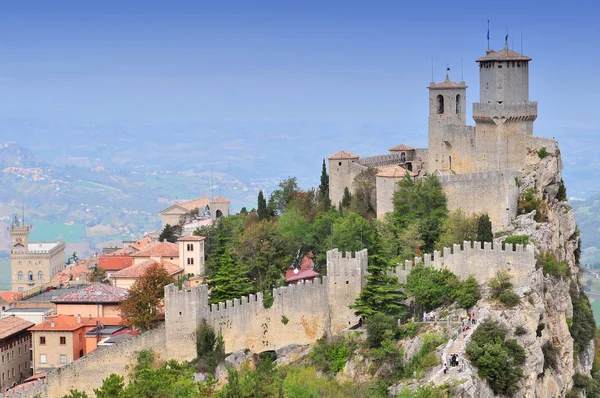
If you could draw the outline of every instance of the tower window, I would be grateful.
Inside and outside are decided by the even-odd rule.
[[[444,114],[444,98],[442,95],[438,95],[437,98],[437,113],[440,114]]]
[[[21,271],[19,271],[18,276],[18,280],[23,280],[23,272]]]
[[[40,271],[38,273],[38,280],[43,280],[43,273],[44,272]]]
[[[28,279],[29,281],[33,281],[33,272],[29,271],[28,274]]]
[[[461,98],[460,94],[457,94],[456,97],[456,114],[460,114],[461,112]]]

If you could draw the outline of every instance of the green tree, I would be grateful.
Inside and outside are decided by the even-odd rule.
[[[492,224],[490,219],[487,214],[483,214],[478,218],[477,225],[477,241],[482,242],[492,242],[493,240]]]
[[[279,188],[273,191],[269,200],[272,201],[272,210],[276,215],[280,215],[284,213],[286,209],[288,204],[295,198],[297,194],[300,190],[295,177],[289,177],[289,178],[279,183]]]
[[[102,268],[96,265],[88,275],[86,279],[90,282],[98,282],[102,283],[107,282],[107,271]]]
[[[568,200],[567,199],[567,192],[563,179],[561,179],[559,184],[558,191],[556,196],[557,200],[562,201]]]
[[[309,229],[310,227],[308,221],[299,212],[296,208],[292,207],[287,209],[285,213],[284,213],[278,218],[277,223],[278,232],[289,252],[293,252],[299,249],[306,247],[310,238],[309,233]]]
[[[113,373],[103,380],[103,383],[101,387],[93,390],[97,398],[112,398],[121,397],[124,391],[124,377]]]
[[[252,218],[256,218],[254,214],[244,215],[239,214],[226,217],[221,217],[218,222],[214,225],[202,228],[193,234],[205,237],[205,256],[207,260],[205,264],[208,274],[216,272],[219,265],[218,261],[226,247],[233,248],[245,230],[245,223]]]
[[[327,172],[326,164],[325,159],[323,159],[321,176],[320,179],[320,183],[318,191],[319,195],[319,201],[322,205],[322,209],[327,212],[331,207],[332,203],[329,197],[329,176]]]
[[[169,275],[163,266],[159,263],[154,263],[145,272],[131,287],[127,299],[121,302],[119,307],[123,323],[128,326],[143,330],[154,328],[160,320],[158,313],[163,303],[165,286],[174,282],[173,277]]]
[[[333,246],[343,252],[350,251],[359,251],[365,248],[370,248],[375,233],[372,228],[370,223],[365,219],[356,213],[350,212],[343,217],[336,218],[333,224]]]
[[[370,167],[356,175],[353,182],[354,188],[354,196],[352,194],[351,209],[365,218],[370,219],[376,216],[376,176],[378,172],[378,168]]]
[[[340,204],[340,208],[349,208],[351,204],[352,200],[352,196],[348,187],[345,187],[344,190],[343,196]]]
[[[477,281],[471,274],[465,281],[459,282],[459,286],[454,291],[454,297],[458,303],[462,308],[468,309],[474,306],[481,297],[480,289]]]
[[[159,241],[162,242],[166,241],[169,242],[173,243],[177,242],[178,239],[180,234],[179,228],[175,226],[171,226],[170,224],[166,224],[164,228],[161,232],[159,236]]]
[[[450,213],[449,217],[444,222],[442,229],[442,233],[436,246],[437,250],[441,250],[445,247],[451,247],[455,244],[461,244],[465,241],[472,241],[477,240],[477,232],[478,216],[467,216],[460,208]]]
[[[268,219],[269,215],[269,212],[267,208],[267,203],[262,190],[261,190],[258,195],[258,207],[257,211],[259,219],[260,220],[264,220]]]
[[[333,226],[336,220],[341,217],[338,211],[331,209],[330,210],[317,214],[313,222],[310,226],[307,247],[311,248],[313,252],[315,264],[317,269],[324,265],[326,261],[326,252],[334,248],[333,239]]]
[[[219,267],[217,272],[210,278],[209,285],[211,289],[210,294],[210,303],[216,303],[225,301],[231,299],[241,297],[250,293],[254,290],[252,285],[246,275],[247,273],[241,265],[235,261],[228,246],[225,246],[224,251],[219,260]]]
[[[364,316],[368,318],[378,313],[384,314],[397,317],[402,317],[405,311],[402,302],[405,297],[400,288],[400,284],[396,276],[391,276],[387,274],[392,268],[387,258],[383,252],[381,235],[377,232],[375,232],[369,254],[366,278],[367,282],[354,304],[350,305],[357,315]]]
[[[76,390],[71,389],[68,395],[63,395],[62,398],[89,398],[89,397],[86,392],[75,389]]]
[[[458,278],[453,273],[446,269],[438,270],[432,267],[426,267],[421,264],[413,268],[407,277],[405,287],[405,291],[408,296],[415,298],[415,303],[426,311],[430,311],[443,305],[450,305],[454,300],[454,291],[458,288],[459,284]]]
[[[241,390],[239,380],[239,373],[234,367],[230,366],[227,368],[228,378],[228,382],[219,393],[219,397],[224,398],[239,398],[244,397]]]
[[[375,313],[369,320],[366,325],[367,329],[367,336],[366,343],[371,348],[379,348],[386,339],[395,341],[399,334],[399,328],[396,319],[392,316],[386,315],[382,313]]]
[[[220,361],[225,358],[224,341],[220,331],[217,335],[211,326],[203,319],[196,332],[197,369],[202,372],[214,373]]]

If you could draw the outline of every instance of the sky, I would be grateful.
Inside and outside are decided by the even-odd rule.
[[[406,138],[409,144],[426,144],[427,90],[433,72],[435,82],[443,80],[448,66],[452,80],[464,79],[468,83],[467,102],[478,100],[478,68],[474,60],[485,54],[488,19],[490,23],[490,48],[501,49],[508,31],[510,47],[533,58],[530,68],[530,99],[539,101],[539,115],[535,125],[536,134],[575,140],[598,132],[599,50],[600,28],[596,21],[598,6],[591,2],[511,1],[496,2],[446,1],[300,1],[101,1],[33,1],[3,2],[0,11],[0,121],[17,118],[98,123],[164,123],[237,122],[327,123],[354,126],[375,125]],[[9,131],[0,129],[0,141],[14,140]]]

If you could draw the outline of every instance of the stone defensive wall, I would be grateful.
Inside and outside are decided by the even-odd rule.
[[[379,167],[391,165],[400,164],[401,154],[399,153],[392,153],[390,154],[378,155],[366,157],[359,158],[358,163],[366,167]]]
[[[522,177],[519,171],[504,170],[502,171],[492,171],[464,174],[437,176],[447,198],[447,206],[450,211],[461,209],[467,214],[480,214],[487,213],[491,219],[494,232],[509,224],[512,219],[517,213],[519,194],[519,188],[515,179]]]
[[[397,266],[394,272],[389,275],[396,275],[401,283],[405,282],[408,275],[415,265],[422,263],[437,269],[447,269],[457,275],[461,281],[473,275],[480,284],[486,283],[495,276],[498,270],[503,269],[508,270],[513,285],[517,287],[530,284],[529,277],[530,273],[536,270],[536,263],[533,245],[524,246],[520,244],[506,244],[503,250],[502,245],[493,245],[489,242],[474,242],[464,241],[462,245],[456,244],[451,248],[444,248],[442,252],[434,251],[433,255],[425,254],[423,258],[417,257]]]
[[[72,388],[87,392],[89,396],[94,396],[93,389],[102,385],[102,381],[111,374],[115,373],[124,376],[127,382],[132,363],[136,362],[136,352],[147,349],[152,350],[159,359],[166,359],[165,325],[161,324],[156,328],[145,332],[139,335],[110,346],[100,348],[73,362],[55,370],[48,371],[45,383],[27,391],[15,393],[10,398],[32,397],[38,394],[42,397],[52,398],[67,395]]]
[[[175,285],[168,285],[165,290],[166,326],[168,357],[180,360],[191,360],[196,356],[195,347],[195,331],[203,318],[216,330],[222,332],[226,351],[231,352],[246,348],[256,352],[270,351],[291,344],[311,344],[324,335],[336,334],[359,321],[348,307],[358,296],[361,290],[368,257],[366,250],[357,253],[353,258],[349,252],[344,256],[335,249],[327,253],[327,276],[317,279],[274,289],[272,292],[274,300],[270,309],[263,306],[263,292],[215,304],[208,304],[209,293],[206,285],[193,287],[186,291],[180,291]]]
[[[473,103],[473,117],[476,122],[491,122],[503,119],[513,121],[531,121],[536,119],[538,112],[538,104],[534,101],[527,101],[529,102],[508,103],[500,104],[478,103]]]

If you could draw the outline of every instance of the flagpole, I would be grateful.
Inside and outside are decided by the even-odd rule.
[[[489,50],[490,49],[489,44],[490,38],[490,34],[489,36],[490,31],[489,22],[490,22],[488,19],[487,24],[488,24],[487,35],[487,50]]]

